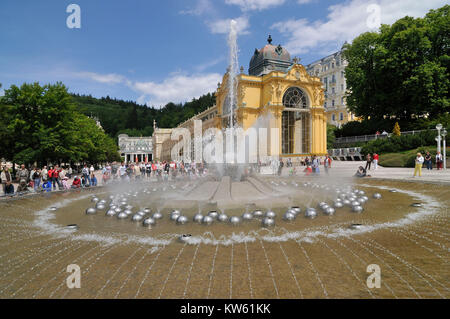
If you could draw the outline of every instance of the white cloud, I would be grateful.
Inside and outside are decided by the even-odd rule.
[[[210,0],[198,0],[194,8],[186,10],[181,11],[180,14],[193,15],[197,16],[214,11],[214,8]]]
[[[310,21],[306,19],[292,19],[276,23],[272,27],[280,32],[289,39],[286,46],[292,54],[304,53],[313,49],[320,52],[330,52],[336,50],[346,41],[351,41],[357,36],[362,33],[373,29],[369,28],[367,21],[372,13],[367,11],[370,4],[378,4],[380,9],[380,19],[382,24],[391,24],[400,18],[407,16],[420,17],[425,15],[429,10],[445,5],[446,0],[429,0],[425,1],[409,0],[380,0],[369,2],[365,0],[353,0],[337,5],[333,5],[328,8],[329,13],[325,21]]]
[[[312,2],[316,0],[297,0],[297,3],[300,4],[307,4]]]
[[[123,76],[112,73],[110,74],[100,74],[92,72],[79,72],[74,74],[76,75],[74,76],[85,78],[87,78],[97,82],[108,84],[116,84],[124,82],[126,80]]]
[[[142,95],[138,98],[138,102],[154,106],[161,106],[171,102],[177,103],[189,101],[193,98],[197,98],[206,93],[213,92],[217,89],[217,83],[221,81],[222,76],[217,73],[211,73],[207,74],[196,74],[192,75],[178,74],[173,74],[161,82],[134,82],[131,87],[136,91]]]
[[[285,0],[225,0],[225,4],[226,3],[230,5],[236,5],[240,7],[242,11],[260,10],[260,11],[268,8],[278,6],[284,4]]]
[[[214,34],[228,34],[230,31],[230,23],[232,19],[221,19],[210,22],[207,22],[211,32]],[[242,35],[245,34],[249,34],[248,28],[250,26],[248,17],[243,16],[238,18],[234,19],[237,23],[237,32]]]
[[[217,83],[221,81],[222,77],[219,73],[202,73],[190,75],[179,73],[175,73],[171,74],[161,82],[152,82],[154,81],[145,82],[133,81],[123,76],[115,74],[106,74],[106,75],[90,72],[76,72],[75,76],[89,79],[93,81],[105,84],[122,84],[127,86],[140,95],[136,102],[142,104],[146,104],[150,106],[163,106],[169,102],[179,103],[189,101],[202,95],[213,92],[217,89]]]

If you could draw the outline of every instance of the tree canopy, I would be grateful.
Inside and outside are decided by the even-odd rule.
[[[125,101],[108,97],[99,99],[89,96],[74,94],[72,95],[74,103],[77,105],[79,110],[85,115],[98,117],[106,133],[112,137],[116,138],[119,134],[127,134],[131,136],[151,136],[153,132],[153,120],[157,122],[158,127],[167,128],[172,128],[187,120],[193,116],[207,109],[215,104],[215,94],[209,93],[184,104],[169,103],[159,109],[138,104],[133,101]]]
[[[40,164],[51,162],[80,162],[87,161],[95,163],[116,160],[120,160],[116,144],[113,139],[106,135],[102,129],[97,126],[95,121],[78,112],[70,94],[62,83],[49,84],[42,86],[37,83],[29,84],[25,83],[20,88],[14,85],[5,90],[5,94],[0,101],[0,146],[1,152],[0,156],[17,163],[24,163],[28,164],[36,162]]]
[[[382,25],[379,32],[368,32],[360,35],[350,44],[345,45],[344,54],[348,62],[346,73],[348,92],[347,100],[349,109],[357,116],[366,119],[380,119],[393,117],[398,120],[416,118],[423,116],[435,117],[449,112],[450,108],[449,96],[450,36],[450,4],[439,9],[432,10],[423,18],[405,17],[397,21],[392,25]]]

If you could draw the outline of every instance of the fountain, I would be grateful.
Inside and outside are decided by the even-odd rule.
[[[171,181],[142,180],[131,183],[120,183],[68,193],[51,193],[39,197],[0,201],[0,228],[3,239],[0,243],[0,298],[37,298],[209,298],[372,298],[448,298],[448,234],[449,216],[446,210],[450,203],[448,186],[439,184],[426,189],[420,184],[391,181],[367,180],[355,182],[352,178],[333,178],[332,171],[328,177],[285,176],[279,177],[243,173],[246,166],[236,163],[237,147],[224,155],[233,161],[209,170],[208,175],[191,179],[180,176]],[[237,59],[236,24],[232,22],[228,39],[230,48],[229,129],[237,128],[234,112],[237,104],[235,86]],[[388,276],[384,276],[382,289],[368,290],[364,278],[369,263],[379,263]],[[82,269],[84,289],[66,289],[66,267],[75,263]],[[234,136],[235,145],[241,142]]]

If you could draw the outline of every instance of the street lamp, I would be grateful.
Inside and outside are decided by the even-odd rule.
[[[437,145],[437,151],[440,152],[441,152],[441,134],[440,132],[443,126],[441,125],[443,124],[438,124],[437,123],[436,128],[438,131],[438,136],[436,140],[438,144]]]
[[[443,142],[443,167],[445,171],[446,169],[446,139],[447,131],[445,128],[442,132]]]

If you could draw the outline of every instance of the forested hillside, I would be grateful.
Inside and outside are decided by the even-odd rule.
[[[207,109],[215,104],[215,98],[214,94],[209,93],[184,104],[179,104],[169,103],[164,107],[160,109],[140,105],[133,101],[125,101],[116,99],[112,99],[108,96],[100,99],[84,95],[72,94],[73,102],[78,106],[78,110],[84,114],[90,116],[94,116],[98,118],[106,133],[114,138],[123,133],[133,136],[151,136],[153,132],[153,120],[156,120],[158,127],[165,128],[170,128],[174,127],[195,115]]]

